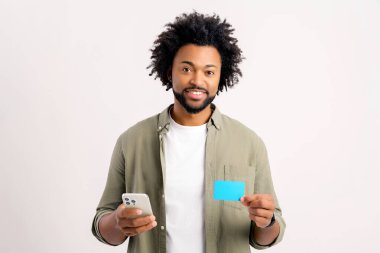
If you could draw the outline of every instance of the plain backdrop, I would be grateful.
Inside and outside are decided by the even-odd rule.
[[[104,187],[112,151],[118,136],[136,122],[160,112],[173,101],[172,92],[166,92],[159,81],[149,76],[150,50],[157,36],[177,15],[194,10],[209,14],[216,13],[232,24],[245,58],[241,66],[243,77],[235,88],[221,94],[215,101],[222,112],[244,123],[262,137],[267,146],[275,188],[287,223],[287,228],[283,242],[265,252],[380,252],[379,192],[380,144],[380,1],[369,0],[275,1],[144,1],[44,0],[26,1],[0,0],[0,201],[1,205],[0,234],[0,252],[27,252],[44,253],[89,252],[93,253],[126,252],[126,244],[116,247],[101,244],[90,234],[91,222]]]

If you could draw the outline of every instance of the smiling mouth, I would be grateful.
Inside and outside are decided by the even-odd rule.
[[[200,95],[207,92],[204,92],[206,91],[195,89],[197,90],[192,89],[188,89],[184,91],[187,92],[191,93],[195,95]]]
[[[186,89],[185,92],[186,96],[191,99],[194,100],[199,100],[205,98],[207,95],[207,91],[200,89]]]
[[[190,92],[196,94],[204,93],[208,94],[208,91],[206,89],[197,87],[190,87],[192,88],[187,88],[183,91],[188,92]]]

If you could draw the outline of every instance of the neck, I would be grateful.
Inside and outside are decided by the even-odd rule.
[[[170,113],[173,120],[177,123],[181,125],[188,126],[198,126],[207,123],[212,114],[212,110],[211,105],[208,105],[205,109],[198,113],[194,114],[189,113],[178,103],[180,102],[175,101],[174,105]]]

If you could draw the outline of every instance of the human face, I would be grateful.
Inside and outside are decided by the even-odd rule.
[[[220,78],[221,62],[221,56],[216,48],[212,46],[200,46],[192,44],[187,44],[189,45],[182,46],[177,52],[174,58],[172,68],[172,86],[174,95],[176,99],[175,103],[179,104],[181,106],[189,113],[195,114],[202,111],[211,104],[217,93]]]

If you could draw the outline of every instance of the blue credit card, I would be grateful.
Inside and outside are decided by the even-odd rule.
[[[225,181],[218,180],[214,181],[214,198],[215,200],[236,201],[240,201],[240,198],[244,196],[245,194],[245,182],[233,181]]]

